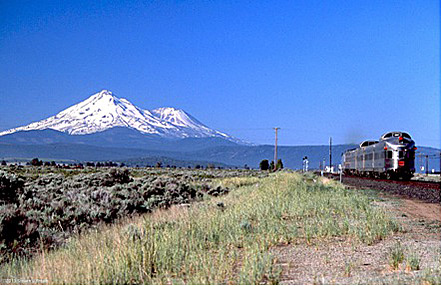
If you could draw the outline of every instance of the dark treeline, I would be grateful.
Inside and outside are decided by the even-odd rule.
[[[123,167],[126,165],[123,163],[118,163],[110,161],[102,162],[94,162],[76,163],[67,164],[65,163],[58,163],[58,164],[54,161],[48,162],[50,161],[44,161],[37,159],[39,158],[34,158],[29,163],[28,161],[26,165],[31,166],[42,166],[49,167],[68,168],[72,167],[77,168],[84,168],[85,166],[90,167]]]
[[[57,163],[54,161],[44,161],[37,158],[33,158],[33,159],[25,164],[28,166],[42,166],[46,167],[67,168],[76,168],[93,167],[97,168],[106,167],[128,167],[124,162],[114,162],[110,161],[100,162],[91,162],[93,161],[78,163]],[[129,166],[138,168],[142,167],[151,168],[182,169],[223,169],[244,169],[246,170],[251,169],[246,163],[243,167],[233,166],[217,166],[213,163],[203,164],[190,164],[187,166],[178,166],[173,164],[169,164],[165,165],[162,161],[159,161],[154,164],[139,165],[139,164],[134,165],[130,164]],[[261,170],[267,170],[272,171],[279,170],[283,169],[283,164],[281,159],[278,159],[276,166],[276,169],[273,160],[269,164],[269,160],[263,159],[260,163],[258,167]],[[0,163],[0,165],[5,166],[7,165],[7,161],[3,160]]]
[[[25,164],[28,166],[34,166],[38,167],[41,166],[46,167],[69,168],[76,168],[93,167],[97,168],[106,167],[128,167],[124,162],[114,162],[110,161],[100,162],[94,162],[70,163],[57,163],[54,161],[43,161],[38,158],[34,158]],[[189,165],[186,167],[178,166],[169,164],[165,165],[159,160],[155,165],[148,164],[144,166],[137,165],[133,166],[137,168],[141,167],[152,168],[182,169],[225,169],[225,166],[217,166],[214,164],[210,163],[206,165],[203,164]],[[3,160],[0,164],[6,166],[7,162]],[[232,167],[226,169],[241,169],[238,167]],[[250,169],[246,164],[243,169]]]

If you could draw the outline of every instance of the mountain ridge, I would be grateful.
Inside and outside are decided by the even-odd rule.
[[[196,137],[180,138],[164,138],[158,135],[144,134],[132,129],[121,127],[115,127],[103,131],[90,134],[80,135],[70,135],[66,133],[50,129],[41,130],[21,131],[14,133],[0,136],[0,143],[6,143],[26,146],[31,145],[60,144],[71,144],[88,145],[102,147],[122,147],[129,146],[133,148],[152,150],[179,150],[184,151],[201,149],[210,146],[227,146],[238,145],[237,143],[218,137],[206,137],[200,138]]]

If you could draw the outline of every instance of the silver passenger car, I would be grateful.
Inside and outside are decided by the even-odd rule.
[[[345,174],[376,177],[381,177],[390,179],[394,178],[407,180],[411,178],[415,171],[414,161],[416,148],[415,143],[407,132],[388,132],[381,136],[380,141],[363,141],[358,148],[345,151],[342,155],[342,169]]]

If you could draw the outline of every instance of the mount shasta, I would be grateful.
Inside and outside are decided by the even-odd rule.
[[[156,135],[160,137],[169,138],[192,138],[217,137],[229,140],[235,141],[234,138],[215,130],[209,128],[184,111],[179,109],[171,108],[160,108],[152,110],[147,110],[139,108],[126,99],[114,96],[111,91],[104,90],[91,96],[83,102],[70,107],[51,117],[28,125],[0,132],[0,136],[14,133],[20,131],[42,130],[49,129],[60,131],[72,135],[82,135],[91,134],[104,131],[116,127],[123,127],[132,129],[144,134]]]

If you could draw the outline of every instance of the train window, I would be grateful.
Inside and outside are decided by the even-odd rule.
[[[399,151],[399,158],[404,158],[404,151]]]
[[[411,139],[411,136],[410,135],[406,133],[402,133],[402,137],[409,139]]]
[[[393,152],[391,151],[387,151],[386,154],[387,152],[386,157],[388,159],[392,159],[393,157]]]

